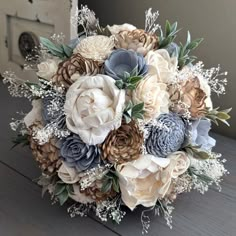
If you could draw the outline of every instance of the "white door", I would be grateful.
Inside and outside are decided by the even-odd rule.
[[[24,57],[27,53],[33,47],[39,43],[39,36],[48,37],[52,36],[54,33],[58,34],[63,33],[66,37],[67,42],[72,38],[76,37],[77,33],[75,28],[70,24],[71,15],[74,15],[78,4],[78,0],[0,0],[0,73],[6,70],[11,70],[16,72],[21,77],[28,80],[31,76],[31,73],[23,71],[23,66],[25,63]]]

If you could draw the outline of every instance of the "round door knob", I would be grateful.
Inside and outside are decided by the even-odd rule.
[[[37,36],[32,32],[24,32],[20,34],[18,41],[18,46],[21,54],[25,59],[26,57],[26,56],[30,54],[32,56],[36,55],[37,53],[35,49],[35,47],[39,45],[39,41]]]

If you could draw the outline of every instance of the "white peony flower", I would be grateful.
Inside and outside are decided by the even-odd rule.
[[[37,65],[38,69],[37,76],[38,76],[44,79],[49,80],[51,79],[53,75],[57,72],[59,62],[61,62],[57,59],[47,59],[46,61],[42,62],[41,63]]]
[[[113,37],[109,37],[101,35],[97,35],[93,36],[90,36],[86,38],[85,38],[78,44],[74,50],[74,53],[80,53],[83,57],[97,61],[104,61],[108,58],[112,51],[114,47],[115,46]]]
[[[135,104],[138,104],[144,102],[144,110],[145,112],[144,117],[147,122],[151,119],[158,117],[160,114],[169,112],[169,94],[167,91],[167,85],[164,83],[158,82],[158,78],[156,74],[149,74],[145,76],[143,80],[141,80],[137,87],[133,92],[132,95],[132,99]]]
[[[159,158],[148,154],[146,155],[141,155],[140,158],[134,161],[125,163],[117,166],[116,169],[119,175],[119,183],[121,191],[121,195],[122,199],[127,206],[132,210],[138,205],[142,205],[146,207],[151,207],[155,205],[157,200],[164,198],[169,191],[171,185],[172,179],[176,178],[187,170],[190,164],[190,161],[186,153],[182,152],[175,152],[170,155],[166,158]]]
[[[170,159],[163,158],[159,158],[151,155],[141,155],[140,158],[134,161],[125,163],[117,166],[116,169],[119,175],[119,183],[121,191],[121,195],[122,199],[127,206],[132,210],[138,205],[142,205],[146,207],[150,207],[156,204],[157,199],[163,198],[169,187],[169,181],[168,179],[163,182],[162,177],[162,170],[169,165]],[[167,182],[168,186],[166,187]]]
[[[73,184],[79,181],[80,180],[80,176],[78,171],[74,168],[72,168],[68,166],[63,162],[61,166],[58,171],[58,175],[61,180],[65,183],[69,184]]]
[[[65,109],[67,126],[70,131],[79,135],[84,142],[90,145],[94,145],[102,143],[110,131],[121,126],[121,120],[125,102],[125,91],[117,88],[113,79],[106,75],[99,74],[95,76],[81,76],[75,73],[71,78],[76,81],[69,89],[66,95]],[[78,81],[75,77],[79,77]]]
[[[32,125],[36,122],[41,122],[41,123],[43,122],[42,115],[42,100],[40,99],[36,99],[38,100],[33,100],[32,103],[33,108],[32,109],[25,117],[24,120],[24,124],[25,122],[26,127],[30,127]]]
[[[177,69],[178,61],[176,57],[171,58],[167,50],[163,49],[159,49],[161,50],[151,51],[149,51],[145,58],[147,63],[150,67],[153,72],[157,74],[158,81],[160,82],[167,83],[167,84],[172,82],[174,80],[176,73]]]
[[[131,31],[137,29],[134,25],[126,23],[125,23],[121,25],[117,25],[115,24],[111,26],[109,25],[107,26],[112,35],[118,34],[120,32],[125,30],[126,31]]]

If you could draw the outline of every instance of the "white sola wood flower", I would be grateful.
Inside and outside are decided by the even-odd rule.
[[[159,82],[168,83],[174,82],[173,81],[176,75],[178,61],[176,57],[170,57],[168,51],[164,49],[160,49],[160,50],[153,51],[149,51],[147,55],[146,56],[146,61],[149,66],[150,66],[152,72],[156,73]]]
[[[65,109],[67,126],[70,131],[79,135],[83,142],[90,145],[94,145],[102,143],[105,139],[109,132],[113,129],[120,127],[121,123],[122,113],[124,108],[125,98],[125,91],[117,88],[115,84],[115,80],[108,76],[100,74],[93,76],[80,76],[76,74],[71,77],[79,76],[79,78],[69,89],[66,95]]]
[[[139,159],[119,165],[116,168],[119,175],[119,183],[121,191],[121,195],[122,199],[127,206],[132,210],[138,205],[142,205],[146,207],[151,207],[155,205],[157,200],[164,198],[170,188],[172,179],[176,179],[180,175],[184,173],[189,167],[190,161],[186,153],[182,152],[175,152],[170,155],[166,158],[159,158],[148,154],[146,155],[141,155]]]
[[[100,35],[96,35],[94,36],[90,36],[86,38],[83,39],[77,46],[74,50],[74,53],[80,53],[83,57],[97,61],[103,61],[108,58],[114,47],[114,41],[113,37],[109,37]]]
[[[161,114],[164,113],[168,113],[169,111],[169,94],[167,91],[167,85],[158,81],[158,78],[156,74],[149,74],[145,76],[145,77],[138,85],[136,89],[133,91],[132,95],[132,99],[135,104],[144,103],[144,109],[145,113],[144,115],[145,121],[148,121],[157,117]]]

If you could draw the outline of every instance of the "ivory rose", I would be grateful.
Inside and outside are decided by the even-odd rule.
[[[175,76],[177,69],[178,61],[176,57],[173,57],[171,58],[167,50],[163,49],[159,49],[161,50],[151,51],[150,50],[146,56],[146,62],[157,75],[157,78],[159,82],[166,83],[171,83],[175,77]]]
[[[148,154],[146,155],[141,155],[139,159],[119,165],[116,167],[119,177],[119,183],[121,191],[121,195],[122,199],[127,206],[132,210],[138,205],[142,205],[146,207],[151,207],[155,205],[157,200],[163,198],[168,192],[171,185],[172,179],[174,179],[185,172],[189,168],[190,160],[184,152],[175,152],[170,155],[166,158],[159,158]]]
[[[135,104],[144,103],[144,110],[145,112],[144,117],[147,122],[151,119],[157,118],[160,114],[169,112],[169,94],[167,91],[167,85],[163,83],[158,81],[158,78],[156,74],[149,74],[145,76],[143,80],[141,80],[137,87],[133,92],[132,95],[132,99]]]
[[[125,91],[117,88],[113,79],[108,76],[99,74],[95,76],[82,76],[75,74],[71,77],[76,81],[69,89],[66,95],[65,110],[67,127],[72,132],[78,134],[84,143],[91,145],[99,144],[103,142],[111,130],[119,128],[121,124],[121,120],[125,102]]]
[[[59,62],[61,62],[57,59],[47,59],[46,61],[42,62],[37,66],[38,68],[37,76],[38,76],[44,79],[49,80],[51,79],[53,75],[57,72]]]
[[[164,174],[170,175],[171,177],[171,178],[175,179],[179,176],[186,172],[190,165],[190,160],[188,156],[185,152],[181,151],[177,151],[167,156],[167,159],[170,159],[170,163],[166,169],[165,168]]]
[[[69,184],[73,184],[79,181],[80,178],[79,173],[75,168],[72,168],[68,166],[63,162],[61,166],[58,171],[58,175],[61,180],[65,183]]]

